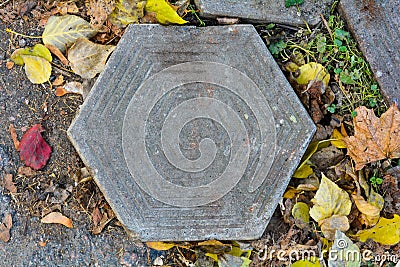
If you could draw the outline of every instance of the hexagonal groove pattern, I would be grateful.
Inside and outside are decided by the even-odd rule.
[[[68,131],[68,135],[84,162],[91,170],[97,183],[120,220],[130,231],[138,233],[142,240],[199,240],[210,239],[233,240],[257,239],[261,236],[268,222],[315,130],[314,125],[252,25],[242,25],[200,28],[192,27],[165,27],[157,25],[130,25],[107,64],[105,71],[100,75]]]

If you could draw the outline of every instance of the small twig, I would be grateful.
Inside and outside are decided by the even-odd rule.
[[[327,29],[332,40],[333,40],[333,34],[330,28],[328,23],[322,14],[320,14],[320,16],[324,24]]]

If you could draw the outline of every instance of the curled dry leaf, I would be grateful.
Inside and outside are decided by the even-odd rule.
[[[363,220],[364,218],[364,223],[368,226],[372,226],[376,224],[378,221],[380,217],[380,213],[383,208],[384,204],[384,200],[382,196],[372,190],[371,191],[371,192],[366,201],[361,195],[352,195],[352,197],[358,209],[362,214]]]
[[[62,96],[69,93],[79,94],[83,95],[83,91],[84,89],[82,83],[74,81],[66,83],[64,86],[60,86],[56,88],[56,96]]]
[[[115,46],[109,45],[104,45],[96,44],[84,38],[79,38],[76,42],[68,51],[68,57],[72,70],[83,78],[90,79],[94,77],[97,74],[103,71],[106,63],[106,61],[109,56],[115,48]]]
[[[63,84],[64,82],[64,77],[61,73],[60,75],[56,77],[56,78],[52,83],[53,86],[59,86]]]
[[[19,143],[20,143],[17,137],[16,130],[13,124],[10,124],[9,127],[9,129],[13,143],[16,150],[19,151]]]
[[[8,213],[3,219],[2,223],[0,223],[0,240],[2,240],[4,242],[8,242],[10,239],[10,230],[12,227],[12,217],[10,213]]]
[[[26,55],[22,55],[21,58],[22,58],[24,63],[25,63],[25,72],[29,80],[34,84],[41,84],[46,82],[49,81],[51,74],[51,64],[45,59],[41,57],[35,56]]]
[[[388,158],[392,159],[400,157],[400,112],[397,106],[393,105],[379,118],[377,118],[372,110],[365,107],[359,107],[356,109],[357,115],[353,120],[355,135],[343,139],[348,149],[348,154],[356,162],[356,170],[362,169],[366,164]]]
[[[65,216],[59,212],[51,212],[41,219],[41,222],[44,223],[48,224],[50,223],[61,224],[69,228],[73,228],[73,224],[71,219]]]
[[[174,247],[177,244],[173,243],[161,242],[156,241],[154,242],[146,242],[146,245],[151,248],[155,250],[164,251],[164,250],[168,250]]]
[[[38,170],[45,166],[50,156],[52,148],[46,143],[41,134],[43,130],[42,126],[40,124],[36,124],[29,129],[23,136],[20,143],[20,156],[22,161],[25,161],[26,165],[36,170]]]
[[[96,29],[100,29],[109,16],[113,11],[115,7],[115,1],[111,0],[90,0],[85,2],[87,9],[87,15],[90,16],[90,24]]]
[[[42,35],[43,43],[47,45],[49,44],[54,46],[58,48],[61,52],[65,52],[67,48],[71,46],[78,38],[90,38],[96,35],[97,31],[93,29],[89,23],[83,19],[77,16],[73,15],[65,15],[63,16],[51,16],[48,20],[44,31]]]
[[[59,59],[63,65],[68,66],[69,66],[69,62],[68,61],[61,51],[55,46],[50,44],[46,44],[45,47]]]
[[[17,189],[15,185],[14,186],[13,178],[12,174],[5,174],[2,184],[4,188],[8,190],[11,193],[17,193]]]

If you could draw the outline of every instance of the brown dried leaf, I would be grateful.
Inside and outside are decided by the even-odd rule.
[[[52,212],[50,213],[41,219],[41,222],[44,223],[52,223],[61,224],[69,228],[73,228],[72,220],[59,212]]]
[[[3,179],[3,181],[2,183],[4,188],[6,189],[11,193],[15,193],[17,192],[17,188],[15,186],[13,182],[13,178],[12,174],[6,174]]]
[[[59,59],[63,65],[68,66],[69,66],[69,62],[65,56],[63,54],[56,46],[49,44],[45,44],[45,47]],[[55,85],[57,84],[52,84]]]
[[[373,110],[363,107],[359,107],[356,109],[357,115],[353,120],[355,132],[355,135],[342,139],[346,144],[348,149],[348,153],[355,162],[356,164],[355,169],[358,170],[362,169],[366,164],[383,159],[390,158],[400,158],[400,112],[397,106],[393,105],[383,114],[380,119],[375,116]]]
[[[26,166],[22,166],[18,168],[18,175],[26,176],[28,177],[36,175],[36,171],[31,168],[32,167]]]
[[[3,221],[4,222],[0,223],[0,240],[2,240],[4,242],[8,242],[10,238],[10,230],[12,226],[12,218],[11,214],[7,214],[3,219]]]
[[[324,219],[318,222],[325,237],[329,240],[334,240],[335,238],[335,234],[336,230],[341,230],[339,231],[345,232],[349,230],[350,226],[348,219],[346,216],[337,215],[333,215],[333,216],[326,219]]]
[[[96,29],[100,29],[109,16],[113,11],[115,6],[115,1],[111,0],[88,0],[90,1],[86,1],[87,13],[90,17],[90,24]]]
[[[72,81],[74,82],[69,82],[64,85],[65,86],[60,86],[56,88],[56,96],[62,96],[69,93],[79,94],[83,95],[83,91],[84,89],[82,84],[78,82]]]
[[[17,137],[16,131],[13,124],[10,124],[9,129],[13,143],[16,150],[19,151],[19,147],[20,143]]]
[[[96,207],[93,211],[92,213],[92,217],[93,223],[95,227],[98,226],[98,225],[102,218],[103,217],[99,209],[99,208]]]
[[[53,86],[59,86],[63,84],[64,82],[64,77],[61,73],[60,75],[56,77],[56,78],[52,83]]]

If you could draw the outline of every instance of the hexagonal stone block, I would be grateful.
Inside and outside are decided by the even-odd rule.
[[[157,25],[131,25],[124,35],[68,131],[68,135],[85,163],[91,170],[97,183],[120,220],[130,231],[137,232],[142,240],[199,240],[210,239],[233,240],[255,239],[261,236],[279,201],[315,129],[314,125],[254,28],[249,25],[198,28],[194,27],[165,27]]]
[[[304,3],[297,6],[285,7],[286,0],[202,0],[195,0],[196,6],[200,11],[202,16],[207,18],[226,17],[230,17],[241,18],[247,21],[258,23],[272,23],[285,24],[297,26],[304,25],[306,23],[314,27],[321,19],[319,14],[324,14],[327,8],[329,8],[333,1],[331,0],[305,0]]]

